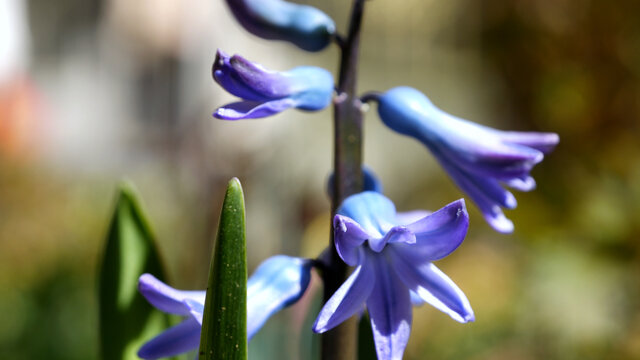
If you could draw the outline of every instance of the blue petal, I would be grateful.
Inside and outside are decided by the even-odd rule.
[[[150,274],[142,274],[139,279],[138,288],[140,292],[153,306],[162,311],[168,313],[182,315],[189,315],[189,309],[182,301],[189,299],[203,304],[206,295],[206,291],[181,291],[168,286]]]
[[[441,209],[405,227],[415,234],[416,240],[416,245],[405,245],[401,244],[393,245],[407,249],[412,256],[425,261],[434,261],[443,258],[453,252],[463,241],[468,229],[469,219],[464,200],[460,199],[447,205]]]
[[[268,70],[260,65],[249,61],[239,55],[229,56],[221,50],[218,50],[212,71],[214,80],[227,91],[232,94],[246,100],[261,102],[278,99],[290,96],[293,90],[292,77],[282,73]]]
[[[492,131],[484,131],[482,127],[442,112],[440,112],[442,118],[450,127],[439,133],[436,140],[420,137],[421,141],[433,151],[438,152],[449,161],[468,172],[478,175],[503,179],[528,175],[534,165],[542,161],[544,157],[543,153],[536,149],[512,143],[506,143]],[[423,132],[434,131],[438,128],[423,129]],[[454,121],[458,123],[452,125]]]
[[[505,217],[500,207],[500,205],[508,200],[508,195],[505,195],[505,201],[499,202],[488,194],[495,194],[495,189],[481,177],[477,177],[460,170],[454,166],[445,162],[441,162],[444,169],[448,172],[452,179],[458,186],[463,191],[468,194],[483,214],[486,221],[496,230],[503,233],[509,233],[513,231],[513,223]]]
[[[243,101],[228,104],[217,109],[213,116],[219,119],[230,120],[251,119],[267,117],[281,112],[290,108],[295,107],[296,103],[293,99],[287,98],[282,99],[265,102]]]
[[[189,310],[189,312],[192,318],[198,322],[201,326],[202,322],[204,309],[204,302],[200,302],[194,301],[190,299],[187,299],[183,301],[185,305]]]
[[[391,264],[398,274],[403,283],[430,304],[440,310],[446,313],[456,321],[464,323],[475,320],[474,315],[468,300],[464,294],[453,281],[430,262],[409,256],[411,253],[408,247],[393,246],[389,251],[389,257]]]
[[[371,250],[377,252],[381,252],[388,243],[393,243],[416,244],[416,235],[412,231],[407,228],[403,226],[395,226],[389,230],[382,239],[370,239],[369,243]]]
[[[324,305],[319,314],[313,326],[313,331],[319,333],[325,332],[333,328],[352,316],[358,311],[362,309],[365,302],[372,290],[376,279],[370,261],[367,256],[361,255],[361,263],[341,286]]]
[[[559,138],[558,134],[552,133],[525,132],[503,131],[499,131],[500,137],[505,141],[533,148],[538,150],[546,154],[552,152],[557,144],[559,143]]]
[[[392,227],[396,225],[395,220],[396,211],[393,202],[379,193],[368,191],[350,196],[346,198],[338,209],[336,213],[350,218],[356,222],[369,234],[370,238],[382,238]]]
[[[413,211],[401,212],[396,213],[396,223],[403,225],[407,225],[411,223],[415,222],[431,214],[432,212],[425,210],[411,210]]]
[[[534,179],[530,176],[525,176],[525,177],[509,179],[504,181],[506,185],[514,189],[525,192],[533,190],[536,188],[536,183]]]
[[[296,108],[308,111],[316,111],[321,110],[330,105],[333,98],[334,88],[334,82],[333,75],[328,71],[319,67],[305,66],[301,66],[283,73],[283,75],[291,78],[292,87],[290,97],[296,100]]]
[[[410,294],[411,302],[413,306],[421,306],[426,302],[419,295],[412,290],[410,290]]]
[[[143,345],[138,352],[138,356],[143,359],[155,359],[172,356],[193,350],[198,348],[200,340],[201,325],[192,318],[188,318],[179,324],[168,329]]]
[[[359,254],[358,249],[369,236],[360,226],[360,225],[350,218],[340,215],[336,215],[334,218],[334,240],[337,252],[345,263],[351,266],[356,266],[359,259]]]
[[[377,355],[378,359],[401,359],[410,335],[412,319],[412,307],[409,290],[399,278],[395,271],[389,268],[383,257],[377,256],[374,261],[375,265],[374,269],[376,278],[375,285],[367,301],[367,307],[371,321]]]
[[[249,340],[260,329],[269,317],[281,309],[298,301],[308,287],[310,280],[311,260],[296,258],[282,255],[278,255],[265,260],[255,271],[248,281],[247,286],[247,331]]]

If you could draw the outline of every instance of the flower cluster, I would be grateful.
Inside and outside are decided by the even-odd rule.
[[[409,339],[412,322],[412,304],[427,302],[462,324],[475,320],[469,301],[459,287],[432,263],[449,255],[464,241],[470,218],[462,198],[432,213],[422,210],[397,214],[393,202],[381,194],[382,186],[370,170],[363,168],[363,191],[345,198],[338,208],[333,223],[335,249],[344,263],[355,268],[349,277],[325,304],[316,319],[313,330],[323,334],[352,316],[366,309],[371,322],[378,359],[401,359]],[[439,109],[420,91],[407,87],[397,87],[382,93],[371,93],[360,100],[377,102],[379,119],[393,131],[414,138],[426,146],[459,188],[473,200],[490,226],[502,233],[512,232],[515,226],[502,212],[516,207],[516,199],[504,186],[521,191],[534,190],[535,182],[529,172],[559,143],[558,135],[551,133],[501,131],[458,118]],[[280,72],[270,70],[239,55],[230,56],[218,50],[212,72],[214,80],[228,92],[241,100],[217,108],[212,116],[225,120],[255,119],[271,116],[292,108],[307,111],[320,111],[331,104],[335,87],[332,74],[323,68],[303,66]],[[354,45],[338,36],[332,19],[318,9],[281,0],[226,0],[232,12],[247,31],[262,38],[287,41],[306,51],[320,51],[334,40],[342,47]],[[281,256],[266,261],[249,280],[248,297],[248,334],[252,337],[271,314],[296,301],[307,288],[312,261]],[[150,275],[140,277],[140,292],[161,311],[188,316],[184,322],[166,331],[143,346],[138,354],[145,359],[172,355],[198,347],[205,292],[181,292],[162,284]],[[329,180],[329,193],[334,188],[332,175]]]

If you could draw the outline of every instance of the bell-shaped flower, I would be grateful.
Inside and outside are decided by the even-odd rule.
[[[187,316],[185,320],[179,324],[168,329],[146,343],[138,350],[138,357],[145,359],[154,359],[171,356],[197,349],[199,345],[206,291],[181,291],[168,286],[150,274],[143,274],[139,279],[139,291],[154,307],[166,313]],[[270,316],[287,306],[297,302],[306,290],[310,281],[311,260],[279,255],[265,260],[248,280],[247,287],[247,335],[249,340],[254,336]]]
[[[439,109],[422,93],[410,87],[396,87],[377,97],[379,117],[389,127],[397,132],[415,138],[421,142],[431,151],[458,186],[471,197],[483,214],[487,222],[499,232],[508,233],[513,231],[513,223],[505,217],[501,208],[514,209],[517,204],[514,196],[500,185],[502,184],[521,191],[529,191],[535,188],[535,181],[530,175],[533,166],[542,161],[545,153],[551,152],[559,141],[558,134],[552,133],[502,131],[480,125],[458,118]]]
[[[297,67],[286,72],[277,72],[268,70],[260,65],[249,61],[238,55],[230,56],[219,50],[212,70],[214,80],[228,92],[243,99],[243,101],[228,104],[216,110],[213,116],[220,119],[232,120],[258,118],[270,116],[291,108],[309,111],[317,111],[325,108],[331,103],[334,87],[333,76],[326,70],[321,68],[308,66]]]
[[[339,255],[349,266],[357,266],[351,275],[326,303],[320,312],[313,327],[313,331],[322,333],[331,329],[361,310],[365,303],[369,313],[378,359],[401,359],[410,335],[412,320],[412,294],[447,314],[457,321],[463,323],[474,320],[474,314],[464,293],[442,272],[431,262],[446,257],[462,243],[468,228],[468,216],[463,199],[458,200],[431,214],[409,224],[399,221],[393,203],[381,194],[374,192],[364,192],[349,197],[342,203],[334,219],[335,246]]]
[[[316,8],[310,6],[279,0],[226,0],[233,14],[243,27],[251,33],[264,39],[289,41],[304,50],[314,52],[324,49],[331,41],[336,29],[334,21],[328,15]]]

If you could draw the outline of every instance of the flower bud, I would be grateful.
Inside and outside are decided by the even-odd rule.
[[[227,0],[228,5],[236,18],[246,30],[255,35],[265,39],[289,41],[304,50],[313,52],[322,50],[329,44],[335,31],[334,21],[327,15],[321,11],[313,7],[280,0]]]

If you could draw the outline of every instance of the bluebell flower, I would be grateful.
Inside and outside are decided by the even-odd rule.
[[[500,185],[503,184],[520,191],[529,191],[535,188],[535,180],[529,175],[534,165],[542,161],[545,153],[551,152],[560,140],[556,133],[500,131],[464,120],[451,115],[435,107],[426,96],[413,88],[405,87],[396,87],[378,97],[378,112],[383,122],[389,127],[397,132],[415,138],[424,144],[431,151],[458,186],[471,197],[483,214],[487,222],[495,229],[500,232],[508,233],[513,231],[513,223],[505,217],[502,208],[513,209],[517,204],[514,196]]]
[[[154,359],[171,356],[197,349],[199,345],[201,328],[206,291],[183,291],[174,289],[163,283],[150,274],[143,274],[139,279],[139,291],[154,307],[166,313],[186,316],[185,320],[179,324],[168,329],[146,343],[139,349],[138,356],[144,359]],[[298,301],[305,291],[310,281],[311,260],[278,255],[265,260],[248,280],[247,287],[247,335],[249,340],[253,337],[271,315],[288,306]]]
[[[291,108],[296,108],[308,111],[317,111],[325,108],[331,103],[334,87],[333,76],[326,70],[321,68],[308,66],[299,67],[283,72],[270,71],[257,64],[251,62],[238,55],[230,56],[219,50],[212,70],[214,80],[228,92],[243,99],[243,101],[228,104],[216,110],[213,116],[217,118],[229,120],[260,118],[270,116]]]
[[[289,41],[305,51],[319,51],[326,47],[331,41],[336,29],[334,21],[328,15],[313,7],[280,0],[227,0],[228,5],[236,18],[246,30],[259,37],[266,39]]]
[[[365,303],[369,313],[378,359],[401,359],[410,335],[412,319],[412,293],[463,324],[474,320],[474,314],[464,293],[431,262],[446,257],[462,243],[468,228],[468,216],[463,199],[458,200],[431,214],[411,223],[400,222],[392,202],[381,194],[374,192],[364,192],[349,197],[342,203],[334,219],[335,246],[339,255],[346,264],[357,267],[345,282],[324,305],[312,329],[320,333],[330,330],[362,309]]]

